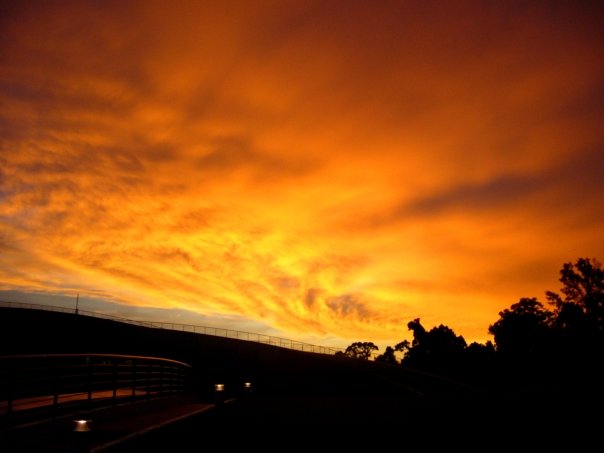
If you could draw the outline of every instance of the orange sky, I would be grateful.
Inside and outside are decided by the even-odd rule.
[[[3,2],[0,13],[0,290],[89,297],[132,305],[192,310],[212,320],[231,319],[230,328],[265,326],[283,337],[345,346],[360,339],[388,345],[409,337],[406,322],[419,316],[427,328],[444,322],[469,341],[487,341],[487,329],[501,311],[522,297],[542,297],[545,290],[557,290],[560,265],[583,256],[604,258],[604,123],[604,10],[594,2],[266,1],[182,2],[180,1]]]

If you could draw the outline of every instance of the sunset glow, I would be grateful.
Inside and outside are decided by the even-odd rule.
[[[0,8],[0,289],[28,293],[85,295],[129,305],[183,309],[209,316],[235,316],[272,327],[283,336],[304,340],[330,338],[343,346],[358,339],[391,344],[410,337],[405,324],[418,316],[426,327],[444,323],[470,341],[485,341],[498,312],[523,297],[542,297],[545,290],[557,290],[560,265],[581,256],[604,259],[604,49],[603,8],[595,2],[379,2],[329,1],[143,2],[9,2]]]

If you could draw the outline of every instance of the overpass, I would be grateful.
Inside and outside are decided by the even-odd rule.
[[[182,332],[188,332],[259,343],[298,351],[332,355],[345,350],[340,348],[317,345],[280,337],[245,331],[208,326],[156,321],[134,320],[93,311],[49,305],[6,301],[0,301],[0,307],[39,310],[54,312],[73,314],[116,321],[137,326],[161,329],[167,329]]]
[[[108,354],[39,354],[6,356],[0,357],[0,451],[101,451],[136,435],[212,408],[214,404],[200,401],[194,395],[190,364],[164,358]]]
[[[177,335],[207,336],[239,341],[264,348],[272,356],[271,350],[291,350],[294,354],[307,353],[319,356],[333,355],[338,349],[325,347],[267,335],[213,327],[127,319],[99,313],[54,306],[13,302],[0,302],[5,329],[1,354],[17,350],[27,336],[31,344],[38,344],[44,352],[63,351],[79,351],[75,353],[12,354],[0,356],[0,451],[45,451],[49,448],[69,449],[74,437],[74,419],[89,420],[96,436],[102,433],[101,438],[87,443],[99,451],[103,445],[110,445],[122,438],[213,408],[216,403],[232,396],[243,396],[250,393],[239,381],[235,391],[232,378],[227,382],[228,391],[221,394],[212,391],[216,376],[198,362],[195,368],[184,361],[158,356],[119,354],[81,353],[82,348],[88,348],[87,343],[80,344],[81,338],[60,321],[56,328],[51,326],[58,320],[53,314],[66,315],[89,332],[89,320],[135,326],[149,332],[173,332]],[[45,327],[43,334],[39,329],[40,325],[29,324],[31,316],[23,316],[22,312],[35,313],[48,312],[52,317],[43,316]],[[50,337],[62,340],[59,349],[54,343]],[[134,341],[140,330],[132,330],[130,334]],[[108,325],[102,324],[103,333]]]
[[[194,440],[199,433],[214,437],[227,426],[233,427],[235,433],[254,425],[259,433],[274,432],[274,427],[295,426],[313,423],[323,427],[356,425],[360,422],[375,427],[385,424],[419,424],[447,418],[457,401],[463,401],[465,410],[472,408],[478,395],[474,390],[445,379],[397,366],[307,351],[267,342],[257,342],[224,336],[189,332],[184,329],[125,323],[115,319],[99,319],[72,311],[40,311],[29,307],[12,306],[0,309],[0,354],[19,353],[26,360],[65,360],[66,369],[79,370],[81,378],[75,388],[39,393],[44,402],[30,410],[47,412],[46,422],[19,429],[12,428],[0,434],[0,451],[50,451],[39,448],[45,439],[53,439],[44,444],[66,446],[73,438],[73,414],[84,411],[91,413],[95,447],[99,452],[103,446],[175,420],[181,420],[177,427],[158,430],[167,433],[177,433],[180,438]],[[182,378],[166,377],[162,386],[152,381],[162,367],[177,365],[182,371]],[[163,434],[158,437],[147,436],[142,450],[152,449],[163,441],[163,452],[170,449],[171,434]],[[228,404],[220,404],[213,387],[220,382],[238,398]],[[20,404],[25,411],[28,395],[13,390],[11,409],[14,417]],[[245,396],[243,378],[254,386],[253,399]],[[74,354],[34,354],[34,352],[68,351]],[[39,442],[28,450],[19,449],[19,444]],[[57,384],[51,378],[46,390]],[[13,357],[11,363],[18,365],[20,359]],[[62,382],[73,384],[66,375]],[[121,448],[114,444],[111,451]],[[103,350],[114,354],[100,354]],[[142,451],[136,448],[125,451]],[[9,412],[6,401],[5,414]]]
[[[36,355],[0,356],[0,416],[5,425],[15,425],[50,416],[55,417],[67,412],[72,412],[81,408],[90,409],[119,403],[125,400],[138,400],[186,393],[190,391],[190,365],[185,363],[163,358],[108,354],[40,354]]]

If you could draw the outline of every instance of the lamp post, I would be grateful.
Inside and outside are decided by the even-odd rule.
[[[217,405],[221,405],[224,401],[224,392],[225,388],[224,384],[219,383],[214,385],[215,395],[215,401]]]
[[[73,418],[73,422],[72,437],[73,435],[72,445],[75,452],[82,453],[90,451],[91,433],[91,424],[92,420],[88,414],[76,414]]]
[[[91,431],[90,425],[91,421],[91,420],[83,418],[78,418],[73,420],[74,424],[73,432],[87,432]]]

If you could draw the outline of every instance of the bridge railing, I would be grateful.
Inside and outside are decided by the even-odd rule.
[[[169,359],[149,357],[107,354],[47,354],[35,355],[0,356],[0,416],[10,425],[16,420],[21,421],[46,415],[56,415],[59,411],[85,409],[112,404],[120,400],[147,398],[184,393],[188,388],[191,368],[188,364]]]
[[[344,350],[341,348],[329,347],[316,345],[280,337],[256,333],[216,327],[165,322],[133,320],[107,314],[84,310],[40,304],[0,301],[0,307],[17,308],[26,308],[76,314],[112,320],[145,327],[165,329],[190,332],[235,339],[256,342],[300,351],[332,355]]]

